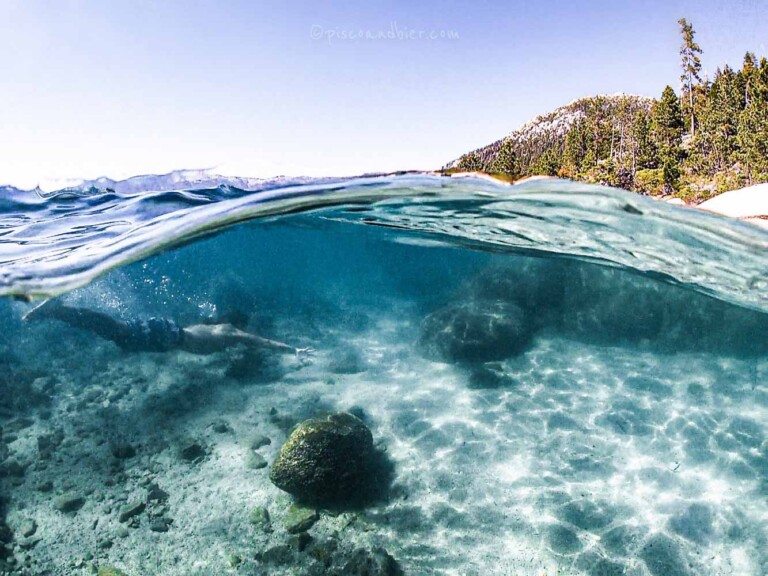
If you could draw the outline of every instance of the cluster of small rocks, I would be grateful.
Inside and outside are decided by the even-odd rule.
[[[7,574],[27,574],[31,572],[32,563],[28,553],[41,540],[37,534],[37,525],[34,519],[24,518],[14,530],[6,521],[6,501],[4,497],[0,502],[0,573]],[[0,486],[3,496],[9,492],[9,487],[21,486],[30,463],[18,459],[9,445],[18,439],[18,435],[33,424],[33,420],[25,417],[11,419],[0,431]]]
[[[262,506],[254,508],[249,515],[250,523],[257,532],[265,534],[280,533],[277,541],[248,559],[238,554],[230,554],[229,559],[230,566],[235,568],[246,562],[252,562],[256,565],[272,569],[284,568],[292,570],[302,569],[301,573],[311,576],[317,575],[340,576],[401,576],[403,572],[396,560],[382,547],[367,548],[344,542],[337,532],[323,537],[314,537],[310,531],[321,518],[319,511],[311,506],[292,504],[284,515],[281,527],[275,528],[267,508]]]
[[[28,467],[30,463],[19,458],[14,452],[10,445],[17,440],[20,434],[26,429],[33,425],[34,421],[26,417],[18,417],[6,423],[0,431],[0,478],[14,486],[18,486],[22,484]]]
[[[332,414],[298,423],[294,415],[271,408],[265,422],[290,436],[272,467],[272,439],[262,434],[240,436],[228,421],[218,418],[189,436],[170,438],[165,444],[151,445],[117,424],[123,413],[121,403],[135,394],[117,372],[114,389],[95,383],[58,394],[44,420],[38,412],[6,419],[0,432],[0,487],[13,498],[13,517],[6,523],[0,509],[0,575],[23,576],[51,573],[52,564],[42,544],[52,537],[51,518],[57,530],[69,523],[82,527],[82,555],[69,559],[67,569],[78,575],[123,576],[121,550],[135,540],[153,533],[157,539],[176,528],[168,491],[173,487],[163,481],[163,471],[168,466],[205,467],[217,454],[220,441],[241,446],[242,466],[265,481],[270,477],[297,499],[295,503],[272,502],[279,507],[276,523],[265,506],[252,511],[249,518],[253,530],[264,537],[249,548],[228,555],[227,561],[233,568],[246,563],[288,573],[300,567],[308,574],[341,574],[383,576],[402,574],[398,564],[384,549],[361,543],[351,532],[334,528],[333,520],[322,524],[321,504],[346,505],[367,489],[375,450],[371,433],[359,418],[350,414]],[[88,458],[104,475],[94,481],[60,473],[72,458]],[[349,356],[337,370],[341,373],[352,372],[351,363],[358,360]],[[46,377],[37,383],[38,388],[52,390],[56,380]],[[41,506],[52,512],[34,517]],[[311,468],[319,472],[311,479]],[[23,488],[15,496],[13,487]]]
[[[16,562],[16,560],[13,555],[13,540],[14,536],[12,530],[6,525],[4,517],[0,519],[0,571],[6,572],[9,571]],[[0,511],[0,515],[4,516],[4,511]]]
[[[38,565],[32,552],[45,536],[45,529],[41,533],[36,519],[22,512],[27,506],[24,500],[17,500],[12,489],[25,487],[24,493],[30,496],[36,493],[49,502],[48,506],[63,517],[74,517],[88,505],[90,514],[97,508],[102,514],[90,525],[98,539],[94,551],[98,554],[113,547],[115,539],[127,537],[131,528],[136,528],[144,521],[152,532],[167,532],[173,523],[167,504],[169,495],[147,475],[138,481],[138,488],[145,493],[145,497],[135,498],[120,497],[118,492],[127,480],[124,462],[134,459],[138,453],[137,447],[125,440],[115,440],[108,443],[108,452],[113,457],[103,491],[92,485],[86,487],[65,476],[58,476],[55,484],[50,473],[62,464],[62,451],[88,436],[88,431],[73,426],[72,439],[68,438],[64,430],[33,415],[8,419],[0,430],[0,486],[3,494],[13,496],[15,513],[11,527],[5,520],[4,506],[0,513],[0,575],[16,575],[47,574],[50,567],[48,561]],[[93,554],[87,554],[74,562],[73,568],[97,571]],[[122,573],[112,568],[99,569],[98,574],[117,575]],[[120,525],[117,529],[109,528],[112,518]],[[101,402],[103,396],[99,395],[88,402]],[[92,389],[82,396],[93,396]],[[97,439],[96,445],[106,443]]]
[[[282,515],[282,537],[254,556],[253,560],[259,565],[276,569],[302,570],[305,575],[396,576],[403,573],[397,561],[382,547],[360,547],[341,538],[338,531],[332,531],[330,535],[315,537],[310,532],[322,517],[317,507],[331,505],[336,514],[350,506],[355,507],[361,504],[361,496],[369,493],[370,486],[376,484],[375,471],[375,450],[371,432],[361,419],[349,413],[336,413],[303,421],[296,425],[283,445],[270,470],[270,479],[276,486],[294,496],[296,500]],[[255,529],[264,534],[272,534],[275,530],[270,514],[266,507],[258,507],[251,511],[249,519]],[[250,447],[255,449],[268,444],[268,439],[256,437]],[[235,567],[244,560],[235,554],[230,564]]]

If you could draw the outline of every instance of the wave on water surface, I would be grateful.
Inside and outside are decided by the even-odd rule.
[[[86,284],[110,270],[251,219],[284,217],[299,212],[319,211],[319,217],[352,223],[383,226],[396,230],[399,241],[421,242],[425,239],[491,251],[521,251],[584,259],[637,270],[743,306],[768,311],[768,232],[725,217],[673,206],[617,189],[553,179],[535,180],[509,185],[473,177],[453,178],[422,174],[343,179],[258,181],[226,178],[205,181],[206,189],[167,189],[173,186],[151,177],[128,185],[99,181],[46,194],[5,188],[0,203],[0,294],[28,299],[62,293]]]

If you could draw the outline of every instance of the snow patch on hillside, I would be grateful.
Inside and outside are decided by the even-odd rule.
[[[571,126],[586,115],[582,110],[573,110],[561,108],[553,113],[538,117],[512,132],[507,138],[512,138],[518,141],[524,141],[534,137],[545,135],[549,135],[564,136]]]

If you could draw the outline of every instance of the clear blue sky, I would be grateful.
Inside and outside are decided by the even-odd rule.
[[[677,0],[421,1],[220,1],[0,0],[0,182],[31,186],[52,178],[112,176],[218,166],[224,171],[260,175],[277,174],[342,175],[381,170],[438,167],[463,152],[499,138],[532,117],[584,95],[623,92],[657,96],[667,83],[678,86],[678,17],[693,21],[708,72],[727,62],[739,66],[746,49],[767,55],[768,3],[764,0]],[[343,39],[343,32],[390,33],[393,27],[404,34],[449,35],[446,39]]]

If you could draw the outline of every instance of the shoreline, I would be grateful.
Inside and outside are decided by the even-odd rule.
[[[656,200],[683,207],[693,208],[743,221],[768,230],[768,183],[761,183],[747,187],[722,193],[706,201],[696,204],[687,203],[683,200],[674,196],[648,196]],[[527,182],[541,180],[558,180],[558,177],[540,175],[530,176],[514,181],[507,180],[482,172],[457,172],[453,173],[437,172],[453,178],[462,178],[473,177],[513,186]]]

